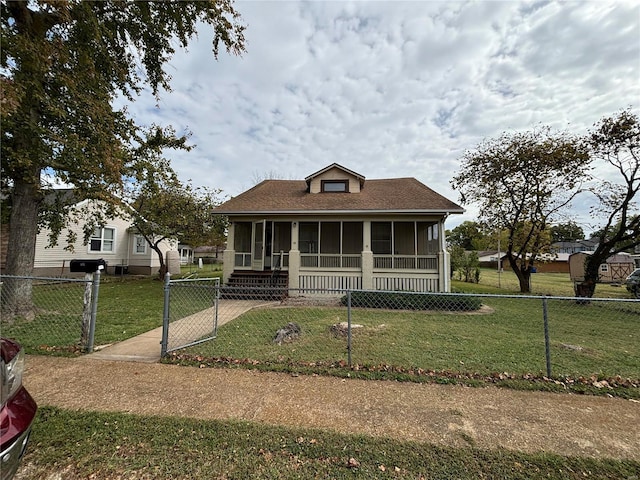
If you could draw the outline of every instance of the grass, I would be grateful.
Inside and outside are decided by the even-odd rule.
[[[529,454],[500,450],[490,451],[473,448],[451,448],[358,435],[346,435],[318,430],[289,428],[235,421],[202,421],[179,418],[148,417],[117,413],[82,412],[43,407],[39,411],[21,473],[23,480],[54,478],[103,480],[121,478],[132,480],[147,478],[197,479],[246,479],[251,478],[288,479],[314,478],[351,479],[478,479],[608,479],[637,478],[640,464],[634,461],[567,457],[543,453]]]
[[[481,271],[479,284],[472,284],[453,279],[452,284],[456,291],[471,293],[519,294],[520,289],[517,277],[512,271],[505,271],[499,274],[495,269],[482,268]],[[575,296],[573,283],[570,278],[568,273],[534,273],[531,277],[531,289],[533,295],[544,295],[568,297]],[[595,296],[601,298],[616,298],[627,299],[634,298],[626,289],[624,285],[619,286],[601,283],[596,286]]]
[[[34,302],[38,308],[38,314],[34,320],[19,319],[11,324],[2,322],[3,336],[15,338],[24,346],[27,353],[79,354],[79,346],[82,317],[84,282],[71,284],[50,284],[34,286]],[[104,276],[101,282],[99,293],[99,306],[97,314],[95,334],[95,345],[109,344],[135,336],[162,325],[163,307],[163,283],[153,277],[122,279]]]
[[[180,363],[231,364],[264,369],[357,376],[363,378],[384,378],[397,380],[430,381],[434,375],[441,381],[454,382],[460,377],[469,381],[495,379],[499,373],[503,380],[542,379],[546,374],[546,363],[542,303],[539,299],[483,297],[482,301],[489,307],[482,313],[424,312],[369,309],[352,309],[352,323],[362,327],[353,329],[351,349],[352,368],[348,368],[347,339],[331,332],[332,325],[346,320],[346,309],[320,307],[255,309],[219,328],[217,339],[183,350],[173,358]],[[594,302],[584,305],[572,301],[548,300],[548,309],[552,373],[554,378],[575,383],[571,388],[605,392],[590,384],[599,379],[629,378],[632,382],[617,382],[634,388],[622,388],[617,395],[640,397],[637,386],[640,381],[640,303],[626,304]],[[275,332],[289,322],[297,323],[302,331],[301,339],[280,345],[273,343]]]
[[[49,283],[34,286],[34,302],[39,310],[34,320],[18,319],[11,323],[3,321],[2,326],[3,336],[17,339],[28,353],[66,355],[75,355],[81,352],[79,347],[83,310],[83,295],[85,284],[81,283]],[[99,292],[99,304],[97,314],[94,345],[99,346],[122,341],[162,326],[164,301],[164,284],[155,277],[122,277],[102,276]],[[185,277],[195,278],[200,277],[204,278],[219,277],[221,272],[200,271],[189,274],[188,270],[184,275],[175,275],[174,279]],[[191,309],[197,311],[208,306],[202,303],[192,302]]]

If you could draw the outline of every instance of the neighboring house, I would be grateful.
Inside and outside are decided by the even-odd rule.
[[[414,178],[374,179],[366,181],[364,176],[334,163],[302,180],[266,180],[219,206],[213,213],[228,215],[230,223],[226,249],[224,253],[224,279],[226,283],[234,276],[276,271],[287,278],[288,288],[310,291],[314,289],[348,289],[401,290],[442,292],[450,290],[449,256],[446,250],[444,222],[449,214],[463,213],[463,208],[432,190]]]
[[[568,260],[570,255],[566,253],[544,253],[539,255],[534,265],[535,272],[540,273],[569,273],[569,265]],[[492,251],[486,251],[478,252],[480,267],[489,268],[497,269],[498,253],[494,250]],[[500,262],[502,270],[512,270],[505,253],[500,251]]]
[[[120,217],[107,219],[103,228],[97,228],[93,233],[87,245],[83,240],[83,230],[84,222],[71,223],[67,229],[63,229],[60,235],[56,246],[50,247],[48,238],[49,230],[43,228],[37,235],[33,275],[38,276],[57,276],[68,275],[70,262],[75,259],[104,259],[107,264],[106,273],[110,274],[119,273],[125,273],[146,275],[157,274],[160,265],[157,253],[151,249],[144,238],[135,231],[130,220]],[[85,200],[75,204],[71,215],[77,215],[85,207],[91,208],[93,201]],[[163,241],[160,246],[166,258],[167,252],[176,250],[177,242]],[[73,252],[67,248],[67,235],[70,228],[77,236],[77,241],[73,243]],[[3,227],[3,234],[8,225]]]
[[[635,268],[635,263],[632,255],[625,253],[618,253],[607,258],[605,263],[602,263],[599,267],[599,282],[606,283],[623,283]],[[584,280],[584,269],[586,258],[594,252],[582,252],[570,255],[569,260],[571,281],[580,282]]]
[[[188,245],[180,243],[178,246],[179,257],[180,265],[186,265],[194,263],[194,250]]]
[[[594,251],[598,244],[598,241],[595,239],[585,239],[569,242],[554,242],[550,247],[551,252],[561,254],[561,253],[570,254],[586,251]]]

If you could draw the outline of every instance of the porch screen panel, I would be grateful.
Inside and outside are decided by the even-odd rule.
[[[234,250],[237,252],[251,252],[252,228],[252,222],[234,222]]]
[[[372,252],[375,254],[379,254],[388,255],[392,253],[391,228],[391,222],[371,222]]]
[[[363,246],[363,222],[343,222],[342,253],[346,255],[359,254],[361,253]]]
[[[438,224],[433,222],[418,222],[417,227],[417,231],[418,255],[433,255],[439,253],[438,228]]]
[[[320,227],[320,253],[327,254],[340,254],[340,222],[321,222]]]
[[[319,231],[317,222],[301,222],[299,229],[299,247],[301,253],[318,253]]]
[[[291,222],[274,222],[273,241],[273,249],[276,254],[282,251],[287,254],[291,249]]]
[[[394,222],[394,253],[400,255],[415,255],[415,232],[414,230],[415,222]]]

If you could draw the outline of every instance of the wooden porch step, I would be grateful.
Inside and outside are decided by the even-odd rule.
[[[281,300],[288,295],[288,273],[280,271],[273,272],[269,271],[244,271],[232,273],[226,285],[221,288],[221,297],[227,299],[255,299],[272,301],[277,300]]]

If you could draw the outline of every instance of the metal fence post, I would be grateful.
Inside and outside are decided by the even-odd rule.
[[[352,339],[351,320],[351,292],[349,289],[347,292],[347,343],[348,365],[350,369],[352,365],[351,350],[352,345],[351,341]]]
[[[549,337],[548,316],[548,299],[545,295],[543,298],[543,311],[544,327],[545,345],[546,365],[547,377],[551,378],[552,373],[551,368],[550,343]]]
[[[219,308],[220,292],[220,281],[218,278],[215,284],[215,296],[214,300],[215,304],[214,315],[215,315],[214,322],[213,334],[214,338],[217,337],[218,321]]]
[[[95,331],[97,315],[99,289],[100,285],[101,271],[97,270],[93,275],[93,281],[91,299],[91,314],[89,328],[87,351],[88,353],[92,353],[94,348]]]
[[[170,302],[170,281],[171,275],[168,271],[165,275],[164,284],[164,297],[163,320],[163,326],[161,344],[161,358],[165,357],[167,353],[168,345],[169,316]]]

